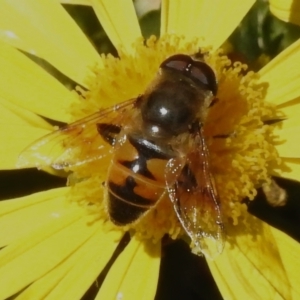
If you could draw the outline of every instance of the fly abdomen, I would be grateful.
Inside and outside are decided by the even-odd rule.
[[[156,204],[161,198],[166,191],[164,174],[167,163],[173,154],[170,148],[165,144],[163,148],[152,141],[145,139],[140,134],[128,134],[122,144],[118,146],[110,168],[107,184],[108,190],[108,210],[111,220],[116,224],[122,226],[133,222],[137,220]]]
[[[155,205],[165,191],[165,187],[152,180],[149,180],[138,174],[133,174],[131,170],[128,169],[116,162],[113,163],[110,170],[110,174],[107,185],[108,189],[108,211],[111,219],[116,225],[123,226],[133,222],[140,218],[144,214],[152,207]]]

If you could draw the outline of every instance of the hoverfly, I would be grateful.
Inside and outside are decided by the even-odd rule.
[[[179,54],[170,57],[161,63],[157,74],[144,93],[138,97],[101,111],[59,129],[37,141],[22,153],[20,157],[21,164],[34,162],[36,166],[49,165],[56,169],[60,169],[103,159],[110,150],[113,154],[107,176],[106,187],[108,211],[111,221],[120,227],[138,221],[167,193],[178,219],[197,250],[212,258],[223,250],[223,226],[218,198],[210,169],[209,154],[203,133],[203,126],[210,106],[214,103],[217,90],[217,80],[214,72],[208,64],[189,55]],[[90,148],[86,155],[78,159],[78,155],[84,152],[85,148]]]

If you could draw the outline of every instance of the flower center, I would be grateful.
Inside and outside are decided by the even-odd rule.
[[[204,127],[204,135],[210,155],[211,172],[214,176],[216,186],[219,196],[224,225],[229,223],[236,225],[245,218],[246,206],[242,203],[245,198],[252,200],[256,194],[256,189],[265,183],[270,183],[270,171],[279,164],[278,155],[272,143],[272,128],[264,122],[274,119],[276,111],[274,107],[264,101],[264,88],[256,84],[257,75],[252,72],[246,73],[247,66],[240,63],[232,63],[221,51],[211,52],[207,49],[200,49],[205,61],[215,71],[218,82],[218,91],[214,105],[210,107]],[[110,56],[103,56],[104,68],[93,68],[95,77],[88,80],[89,91],[80,90],[80,103],[71,108],[74,120],[79,119],[102,109],[142,95],[157,72],[161,63],[168,57],[178,53],[191,55],[199,52],[198,41],[185,42],[184,38],[173,36],[165,36],[158,40],[152,36],[145,44],[141,41],[136,41],[136,56],[130,56],[120,50],[120,59]],[[107,211],[106,187],[107,171],[111,163],[113,153],[109,144],[103,147],[107,154],[100,160],[74,167],[68,183],[72,185],[71,198],[83,204],[88,204],[89,211],[93,212],[96,217],[111,225]],[[135,222],[120,227],[120,229],[133,231],[137,236],[158,241],[166,234],[175,239],[184,235],[184,231],[177,217],[167,193],[147,213]],[[92,154],[83,151],[79,153],[83,158]]]

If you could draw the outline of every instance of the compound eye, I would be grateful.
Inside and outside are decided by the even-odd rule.
[[[213,93],[213,95],[216,95],[217,91],[217,80],[214,72],[206,63],[198,61],[193,61],[192,68],[191,66],[190,72],[190,76],[194,81],[199,82],[199,84],[203,85]]]
[[[165,60],[160,66],[160,68],[167,69],[171,69],[179,71],[185,71],[187,68],[193,61],[190,56],[182,54],[177,54],[179,55],[174,55]]]
[[[160,66],[160,68],[165,69],[174,70],[180,72],[194,81],[197,85],[201,87],[210,90],[216,96],[218,86],[217,85],[217,80],[214,71],[204,62],[200,61],[196,61],[191,58],[191,56],[182,54],[177,54],[179,55],[174,55],[165,60]]]

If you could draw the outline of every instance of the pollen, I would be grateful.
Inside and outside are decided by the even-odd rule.
[[[267,87],[257,84],[258,75],[251,71],[247,72],[247,66],[238,62],[231,62],[228,57],[219,50],[213,52],[208,48],[199,48],[200,41],[196,39],[187,43],[183,37],[168,35],[158,39],[153,36],[146,41],[138,40],[135,45],[135,55],[129,55],[120,49],[118,58],[108,55],[102,55],[103,66],[92,68],[94,76],[87,78],[86,82],[88,90],[77,87],[77,94],[80,101],[70,108],[74,119],[77,120],[105,108],[139,96],[143,93],[157,72],[161,63],[168,57],[175,54],[201,54],[204,61],[210,65],[215,72],[218,82],[218,91],[215,103],[209,110],[204,127],[205,138],[210,155],[210,166],[218,193],[224,226],[232,226],[246,223],[246,207],[244,203],[244,199],[253,200],[257,192],[257,188],[270,183],[272,170],[281,164],[276,150],[273,144],[273,127],[265,121],[276,119],[276,108],[263,100]],[[157,242],[167,234],[173,239],[184,237],[185,233],[175,213],[167,192],[143,217],[132,223],[122,227],[117,227],[110,222],[107,210],[106,188],[105,184],[109,167],[114,153],[108,144],[102,159],[70,168],[69,186],[72,186],[70,198],[86,208],[87,212],[93,216],[95,221],[101,220],[113,228],[131,232],[142,239],[150,239]],[[86,149],[78,152],[82,157],[91,155]]]

